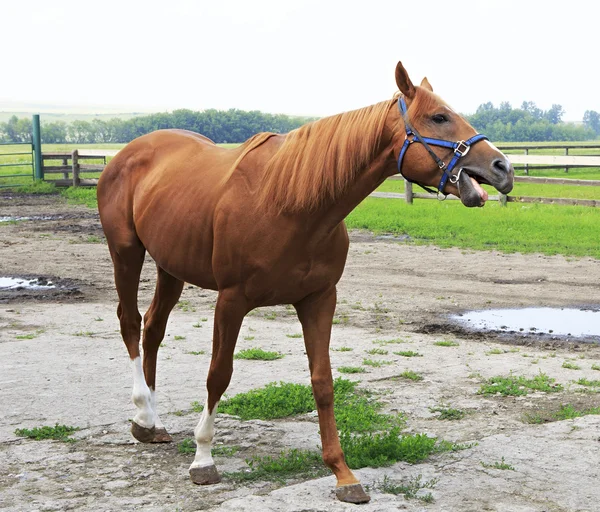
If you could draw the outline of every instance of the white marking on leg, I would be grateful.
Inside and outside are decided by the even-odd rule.
[[[156,391],[152,389],[150,390],[151,394],[151,405],[152,409],[154,412],[154,424],[155,428],[159,429],[160,428],[164,428],[164,426],[158,415]]]
[[[150,390],[145,381],[141,358],[139,356],[131,361],[134,382],[133,385],[132,400],[138,410],[132,421],[142,427],[151,428],[155,426],[155,414],[152,405],[152,399]]]
[[[214,465],[214,462],[211,453],[211,446],[214,435],[214,421],[216,416],[218,401],[211,413],[209,415],[208,406],[208,402],[207,400],[200,420],[194,431],[197,446],[194,460],[189,469]]]

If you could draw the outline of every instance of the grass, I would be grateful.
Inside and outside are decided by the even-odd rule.
[[[581,369],[582,368],[578,365],[574,363],[568,361],[564,361],[562,365],[562,368],[577,370]]]
[[[366,371],[364,368],[360,367],[347,366],[343,366],[338,368],[339,373],[353,374],[360,373],[365,373]]]
[[[398,375],[399,379],[400,378],[417,382],[420,381],[425,380],[423,376],[411,370],[407,370]]]
[[[454,341],[446,340],[442,341],[437,341],[433,343],[433,344],[437,346],[448,347],[454,347],[459,346],[459,343]]]
[[[406,351],[401,351],[393,352],[393,354],[398,355],[404,357],[422,357],[422,354],[419,353],[414,351],[408,350]]]
[[[433,489],[439,480],[436,478],[425,481],[422,480],[422,475],[419,474],[415,477],[409,477],[405,482],[394,482],[386,475],[384,476],[383,481],[374,483],[372,487],[379,490],[384,493],[389,494],[398,495],[402,494],[407,499],[417,499],[425,503],[432,503],[434,500],[431,493],[419,494],[422,489]]]
[[[600,387],[600,380],[591,380],[584,378],[580,378],[580,379],[576,381],[576,384],[587,387]]]
[[[536,424],[541,424],[551,422],[577,418],[587,415],[596,415],[600,414],[600,407],[596,407],[581,409],[571,404],[567,404],[565,405],[561,405],[559,409],[554,411],[540,411],[533,413],[527,413],[523,416],[523,420],[525,423]]]
[[[466,414],[466,412],[462,410],[454,408],[449,408],[435,407],[430,409],[431,412],[436,412],[441,413],[435,419],[442,420],[448,420],[453,421],[460,420],[464,418]]]
[[[54,427],[48,426],[36,427],[32,429],[16,429],[14,433],[16,436],[25,437],[36,440],[49,440],[47,439],[57,440],[65,442],[73,442],[77,441],[69,436],[80,428],[64,425],[60,425],[57,423]]]
[[[242,350],[235,354],[234,359],[257,360],[269,361],[283,358],[284,357],[282,353],[271,351],[265,351],[259,348],[252,348],[248,349]]]
[[[320,453],[315,451],[292,449],[293,450],[283,451],[277,456],[256,456],[246,459],[248,470],[228,473],[224,473],[225,477],[238,482],[244,482],[262,480],[283,482],[287,479],[294,478],[312,478],[325,475],[329,473],[328,469],[324,464]]]
[[[600,224],[600,209],[590,207],[512,203],[505,208],[496,203],[491,203],[482,209],[465,208],[459,201],[418,201],[411,206],[403,201],[380,198],[367,198],[347,217],[347,226],[352,229],[364,229],[378,233],[389,233],[409,236],[415,244],[431,244],[441,247],[458,247],[463,249],[494,250],[506,253],[540,253],[544,254],[600,258],[600,247],[597,243],[597,235]],[[594,190],[598,187],[580,187]]]
[[[344,346],[343,347],[337,348],[333,348],[330,350],[341,352],[346,352],[353,351],[353,348]]]
[[[370,359],[363,359],[363,363],[361,364],[373,367],[381,367],[384,365],[388,365],[393,364],[393,361],[386,361],[388,360],[381,361],[377,361]]]
[[[384,349],[377,348],[373,348],[373,349],[366,350],[365,352],[370,355],[387,355],[388,353],[388,351]]]
[[[501,460],[493,463],[486,463],[482,461],[481,464],[484,468],[493,469],[506,470],[510,470],[515,471],[515,468],[511,465],[505,462],[504,456],[503,458],[502,456]]]
[[[499,376],[493,377],[489,379],[480,387],[479,394],[486,395],[491,395],[500,394],[504,396],[522,396],[526,395],[531,391],[558,392],[563,390],[562,384],[555,384],[555,380],[540,372],[540,374],[531,379],[520,376],[511,375],[507,377]]]

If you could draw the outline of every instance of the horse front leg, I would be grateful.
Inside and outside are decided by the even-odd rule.
[[[229,385],[233,370],[233,355],[242,321],[247,312],[246,304],[241,294],[233,291],[220,291],[215,309],[212,357],[207,379],[207,386],[208,396],[199,422],[194,431],[197,448],[194,460],[189,469],[190,477],[193,482],[200,485],[212,484],[220,481],[220,477],[211,454],[211,447],[214,434],[214,424],[219,400]]]
[[[325,463],[332,471],[337,478],[336,495],[340,501],[352,503],[367,503],[370,499],[363,489],[359,481],[348,467],[341,447],[334,415],[334,395],[329,350],[332,322],[336,305],[336,289],[333,287],[325,291],[307,297],[295,305],[303,329],[306,351],[308,356],[313,392],[317,407],[323,452],[323,459]]]

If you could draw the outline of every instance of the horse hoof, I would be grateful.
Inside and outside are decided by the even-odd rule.
[[[165,428],[156,428],[154,432],[154,436],[151,442],[152,443],[168,443],[172,442],[172,438]]]
[[[214,464],[209,466],[196,467],[190,468],[189,472],[192,482],[198,485],[204,485],[215,484],[221,481],[221,478],[215,465]]]
[[[371,497],[365,493],[361,484],[357,482],[357,484],[346,485],[336,488],[336,496],[340,501],[355,504],[369,503]]]
[[[132,421],[131,428],[131,432],[134,438],[143,443],[150,443],[154,440],[156,433],[155,427],[148,428],[140,426],[134,421]]]

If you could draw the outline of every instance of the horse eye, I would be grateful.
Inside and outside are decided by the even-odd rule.
[[[445,115],[441,114],[436,114],[431,117],[431,118],[433,122],[437,124],[441,124],[445,123],[449,121],[447,117]]]

